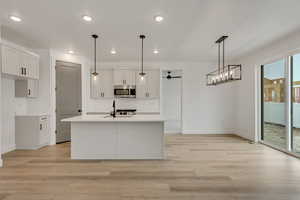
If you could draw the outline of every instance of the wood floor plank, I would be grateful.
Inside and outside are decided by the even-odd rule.
[[[113,200],[195,200],[203,199],[208,200],[237,200],[241,199],[250,200],[298,200],[300,196],[300,160],[259,144],[251,144],[246,140],[233,135],[170,135],[165,137],[167,160],[151,160],[120,161],[107,160],[103,161],[87,160],[70,160],[70,143],[46,147],[36,151],[26,150],[17,150],[4,155],[4,167],[0,169],[0,200],[63,200],[67,199],[78,200],[94,200],[98,199]]]

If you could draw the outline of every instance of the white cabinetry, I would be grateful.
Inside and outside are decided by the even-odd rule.
[[[30,80],[15,80],[15,97],[21,97],[36,98],[38,97],[38,93],[39,89],[38,80],[34,80],[28,79]]]
[[[114,94],[113,93],[113,71],[111,70],[101,70],[100,69],[99,74],[96,78],[92,75],[91,76],[91,87],[90,94],[91,98],[95,99],[106,98],[113,98]]]
[[[16,76],[20,74],[21,72],[20,73],[21,68],[19,64],[21,59],[19,55],[17,50],[12,48],[10,48],[6,46],[2,46],[2,73],[4,73],[12,75],[16,75]]]
[[[114,70],[114,85],[135,85],[136,81],[135,83],[135,71],[133,70],[125,69],[121,69],[119,70]]]
[[[2,50],[2,73],[9,75],[11,75],[15,77],[25,79],[23,78],[34,79],[39,79],[39,57],[36,55],[32,53],[27,52],[8,46],[4,45],[3,44],[1,48]]]
[[[48,116],[46,115],[37,115],[31,116],[27,115],[29,116],[16,116],[15,119],[15,134],[16,148],[19,149],[37,149],[41,147],[45,146],[49,144],[50,137]]]
[[[141,80],[139,75],[140,74],[136,73],[136,94],[137,98],[144,99],[150,99],[159,98],[160,94],[160,71],[158,70],[145,70],[146,75],[144,80]]]

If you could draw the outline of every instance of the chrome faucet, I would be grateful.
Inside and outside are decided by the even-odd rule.
[[[114,119],[116,116],[116,111],[115,100],[113,100],[113,106],[112,104],[113,110],[110,114]]]

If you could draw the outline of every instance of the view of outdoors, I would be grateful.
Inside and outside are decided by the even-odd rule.
[[[264,100],[263,109],[264,107],[263,114],[264,123],[263,128],[263,140],[268,143],[272,144],[281,148],[286,148],[286,136],[285,104],[285,64],[284,60],[279,60],[279,61],[269,64],[263,66],[263,90]]]
[[[263,128],[263,140],[268,143],[284,149],[286,149],[286,119],[285,115],[286,111],[286,102],[291,100],[292,104],[292,113],[293,111],[292,120],[292,147],[294,152],[300,153],[300,54],[293,56],[293,61],[292,92],[292,99],[286,99],[285,92],[286,83],[285,80],[285,68],[284,59],[263,66],[262,72],[263,74],[263,121],[264,121]]]
[[[292,80],[293,84],[292,97],[292,103],[293,114],[292,121],[293,127],[292,131],[293,145],[293,151],[300,153],[300,54],[296,54],[298,55],[293,56],[293,73]]]

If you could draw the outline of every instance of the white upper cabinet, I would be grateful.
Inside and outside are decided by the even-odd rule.
[[[29,78],[35,79],[39,79],[39,58],[35,56],[25,53],[23,53],[23,59],[22,65],[24,65],[25,71],[25,76]]]
[[[123,69],[119,69],[121,70],[114,70],[114,85],[133,85],[137,84],[135,82],[135,71],[133,70]]]
[[[20,62],[21,56],[20,58],[19,53],[16,49],[10,48],[8,47],[3,45],[2,48],[2,72],[8,74],[12,75],[16,75],[16,76],[20,74],[21,73],[21,69],[20,65],[19,65],[21,61]]]
[[[137,98],[142,99],[150,99],[159,98],[160,94],[160,70],[145,70],[146,75],[145,76],[144,80],[141,80],[138,71],[136,74],[136,94]]]
[[[114,97],[113,90],[113,71],[111,70],[106,70],[104,69],[99,71],[99,75],[95,78],[92,74],[91,77],[91,87],[90,94],[91,98],[95,99],[108,98],[112,98]]]
[[[32,79],[28,79],[26,80],[15,80],[15,97],[23,97],[32,98],[36,98],[38,97],[39,89],[39,81],[37,80]]]
[[[11,47],[4,45],[2,45],[2,73],[18,77],[33,79],[39,79],[39,57],[33,54]]]

